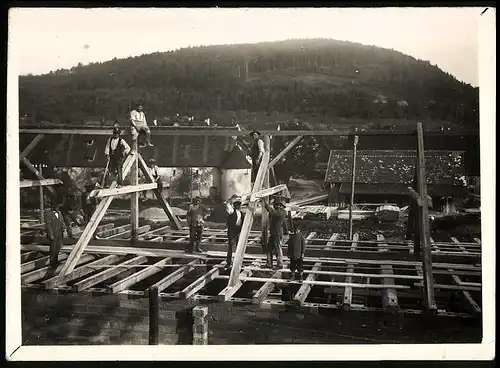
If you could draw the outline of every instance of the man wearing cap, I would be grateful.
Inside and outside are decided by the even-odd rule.
[[[283,261],[282,244],[285,235],[288,235],[288,230],[286,222],[286,216],[285,205],[281,199],[277,198],[274,200],[273,207],[269,204],[269,200],[266,196],[263,200],[264,206],[269,213],[270,217],[269,225],[270,231],[270,237],[264,251],[267,253],[267,262],[266,266],[269,268],[273,268],[273,253],[276,253],[277,257],[277,268],[283,268]]]
[[[200,246],[204,225],[204,209],[201,203],[201,197],[195,197],[187,212],[186,217],[190,232],[190,242],[188,247],[187,252],[192,253],[194,247],[194,251],[202,253],[203,251]]]
[[[130,113],[130,119],[132,127],[132,135],[133,139],[137,139],[139,134],[145,135],[146,140],[146,144],[141,144],[140,147],[150,146],[150,147],[154,145],[150,141],[151,133],[146,121],[145,114],[143,110],[143,106],[139,103],[134,111],[133,109]]]
[[[120,137],[121,133],[121,130],[118,125],[115,125],[113,129],[113,136],[109,138],[106,144],[104,152],[108,161],[109,168],[109,172],[116,176],[116,178],[118,185],[122,185],[123,178],[122,177],[122,168],[123,162],[125,158],[130,152],[130,147],[123,138]]]
[[[261,161],[265,151],[264,144],[263,140],[260,137],[261,133],[257,131],[253,131],[250,135],[253,139],[253,143],[251,148],[252,172],[251,178],[251,182],[254,183]]]
[[[232,210],[229,214],[226,221],[227,228],[228,244],[228,248],[226,262],[226,269],[230,269],[232,262],[232,256],[233,248],[238,241],[244,219],[244,215],[241,211],[241,199],[237,197],[232,202]],[[226,204],[230,205],[229,203]]]
[[[64,231],[66,227],[61,210],[59,201],[56,199],[51,200],[50,208],[45,213],[45,225],[47,237],[50,243],[50,250],[49,248],[50,256],[50,268],[56,268],[59,262],[58,259],[59,252],[62,246],[62,242],[64,235]]]

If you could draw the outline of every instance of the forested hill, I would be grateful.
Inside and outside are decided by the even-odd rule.
[[[138,101],[144,104],[149,119],[180,115],[211,117],[228,112],[244,112],[276,116],[299,116],[306,121],[310,118],[328,124],[339,118],[343,121],[374,121],[383,119],[414,120],[443,120],[473,128],[478,127],[478,89],[463,83],[426,61],[420,61],[396,51],[353,43],[321,39],[308,39],[238,45],[195,47],[169,52],[152,54],[76,67],[39,76],[20,76],[20,114],[38,122],[44,120],[62,123],[80,123],[90,117],[99,117],[107,120],[124,119],[131,105]]]

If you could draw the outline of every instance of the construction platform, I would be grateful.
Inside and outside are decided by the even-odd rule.
[[[307,249],[304,264],[304,282],[290,281],[289,259],[285,255],[285,269],[279,270],[266,268],[260,241],[261,231],[250,232],[239,281],[235,286],[228,286],[229,271],[224,268],[227,248],[227,235],[225,230],[206,229],[202,243],[205,254],[187,253],[183,250],[188,243],[189,233],[188,229],[174,230],[167,226],[151,229],[149,225],[140,227],[139,239],[132,245],[130,238],[130,225],[116,227],[111,223],[99,226],[96,234],[98,239],[90,241],[73,271],[62,279],[58,277],[62,264],[55,272],[49,268],[48,243],[36,227],[25,222],[21,228],[32,228],[21,246],[21,278],[23,287],[71,293],[86,291],[105,294],[124,294],[147,297],[148,288],[157,287],[161,299],[186,299],[246,303],[268,308],[273,304],[302,309],[312,308],[369,311],[398,311],[405,314],[424,314],[422,305],[423,291],[423,278],[422,263],[413,253],[413,241],[387,241],[380,235],[371,241],[361,240],[356,232],[352,240],[339,240],[336,233],[320,239],[314,232],[306,234]],[[478,238],[472,243],[451,238],[449,242],[432,242],[432,270],[438,315],[462,317],[478,317],[481,313],[481,244]],[[66,239],[59,257],[60,261],[65,261],[77,240]],[[458,298],[464,302],[460,306],[449,302]]]

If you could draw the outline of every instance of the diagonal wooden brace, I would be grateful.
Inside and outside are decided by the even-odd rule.
[[[283,149],[269,164],[269,168],[271,168],[278,162],[292,149],[302,140],[303,136],[298,136]]]
[[[31,152],[44,136],[43,134],[38,134],[27,146],[21,153],[18,160],[23,161],[24,158],[28,156],[30,152]]]
[[[26,157],[23,157],[22,160],[23,163],[27,166],[29,170],[35,174],[38,178],[38,179],[43,181],[46,180],[43,176],[31,163]],[[55,197],[57,195],[56,191],[50,186],[46,186],[44,187],[52,193]]]
[[[81,235],[74,247],[60,272],[61,277],[65,276],[72,272],[79,258],[91,239],[100,221],[101,221],[105,214],[114,197],[110,196],[102,200],[98,205],[90,220]],[[130,170],[135,159],[135,154],[130,154],[123,164],[122,176],[125,177]],[[117,182],[115,181],[111,184],[110,188],[114,188],[117,186]]]
[[[239,280],[242,264],[246,249],[249,234],[252,226],[254,213],[258,202],[251,202],[247,208],[238,241],[237,248],[235,252],[235,256],[228,284],[228,286],[235,286]],[[260,191],[264,181],[265,175],[267,173],[269,161],[269,152],[265,152],[258,170],[252,192],[253,193]]]
[[[169,204],[162,195],[161,191],[157,188],[153,190],[163,209],[167,215],[173,227],[177,230],[183,229],[178,217],[174,214],[172,209]],[[144,175],[146,179],[149,183],[154,183],[156,182],[153,177],[146,163],[139,153],[139,166]]]

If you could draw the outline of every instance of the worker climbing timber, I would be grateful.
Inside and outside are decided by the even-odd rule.
[[[250,135],[253,139],[253,143],[251,147],[251,155],[250,155],[252,163],[251,182],[254,183],[263,156],[265,151],[263,139],[262,141],[261,137],[261,133],[257,131],[253,131]]]
[[[132,128],[131,131],[132,138],[135,140],[141,135],[145,137],[147,143],[143,144],[140,144],[140,147],[144,147],[147,146],[152,147],[153,145],[151,142],[151,133],[146,120],[142,105],[138,104],[135,110],[130,111],[130,119]]]
[[[113,136],[109,138],[106,144],[104,152],[107,158],[108,164],[108,168],[109,172],[116,176],[116,180],[118,185],[122,185],[123,181],[122,172],[122,166],[125,158],[129,153],[131,149],[124,139],[120,137],[121,131],[119,127],[116,124],[113,129]],[[106,172],[104,175],[106,176]]]

